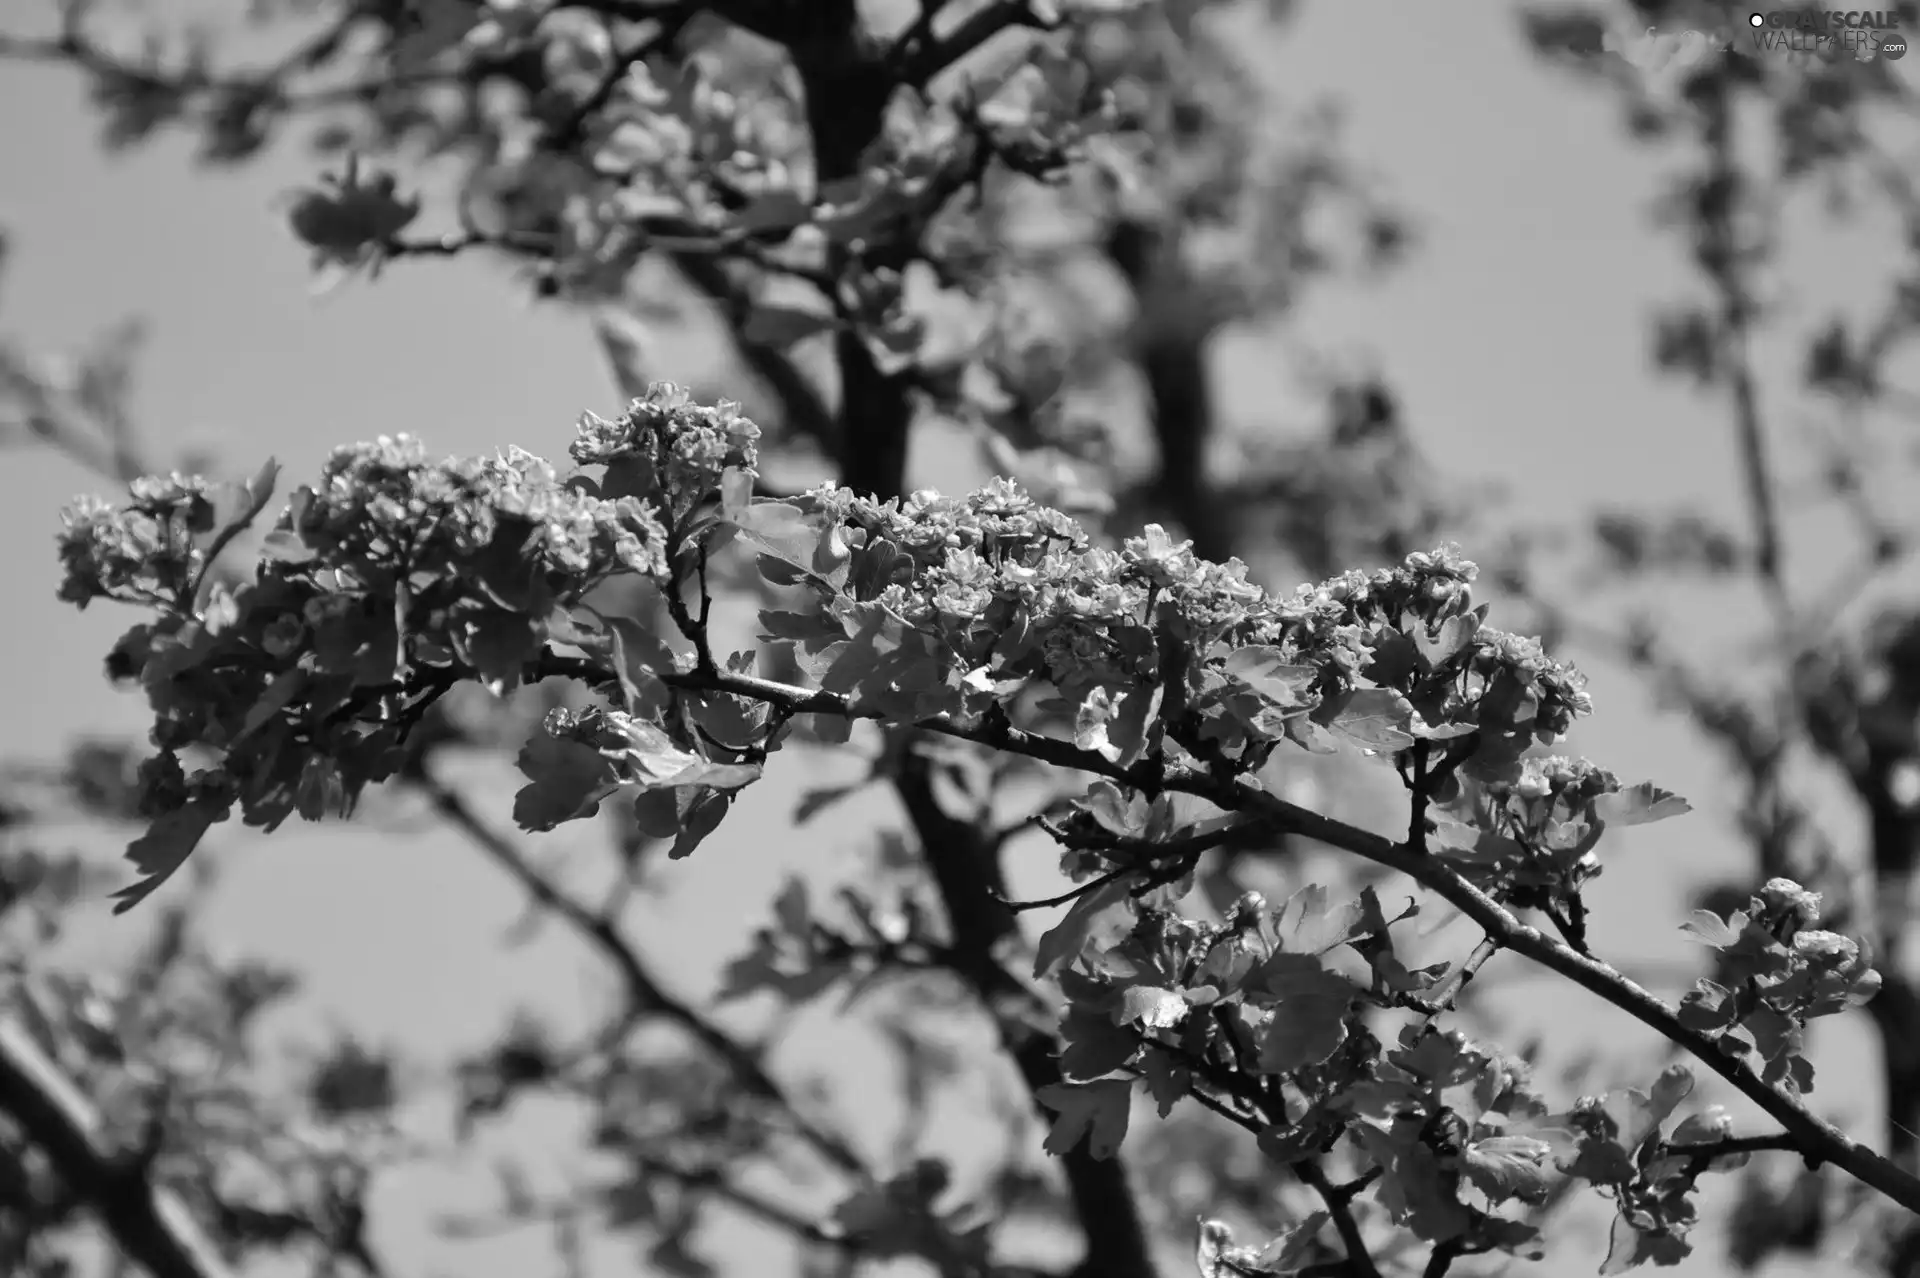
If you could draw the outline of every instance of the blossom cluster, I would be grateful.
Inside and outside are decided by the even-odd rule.
[[[476,566],[470,562],[499,549],[523,559],[527,568],[570,583],[561,593],[577,596],[596,582],[621,571],[652,575],[663,571],[665,532],[653,504],[637,495],[606,499],[562,482],[549,462],[515,447],[498,457],[429,461],[420,440],[403,434],[336,449],[326,463],[319,486],[298,492],[278,525],[331,568],[367,585],[390,580],[395,573],[442,572]]]
[[[197,539],[212,529],[215,515],[204,480],[175,475],[135,479],[130,486],[130,501],[120,508],[96,498],[81,498],[62,514],[64,526],[57,543],[64,574],[57,597],[82,609],[99,597],[164,607],[174,602],[198,577],[206,559]]]
[[[1266,645],[1286,663],[1318,671],[1314,694],[1323,698],[1370,684],[1405,693],[1431,726],[1460,725],[1499,739],[1502,763],[1516,759],[1527,744],[1556,742],[1593,704],[1576,669],[1547,657],[1537,641],[1484,627],[1470,597],[1477,568],[1450,546],[1413,554],[1395,568],[1347,574],[1276,597],[1249,581],[1241,561],[1207,562],[1154,526],[1116,550],[1095,546],[1068,516],[1037,504],[1011,481],[999,479],[964,497],[917,492],[903,500],[879,502],[844,489],[822,488],[807,497],[849,560],[845,579],[852,598],[933,637],[944,661],[1000,685],[1045,679],[1071,703],[1149,687],[1164,677],[1168,642],[1194,657],[1186,671],[1193,699],[1209,688],[1208,671],[1235,649]],[[1423,655],[1437,632],[1454,634],[1452,651]],[[841,615],[850,635],[861,612]]]
[[[625,414],[611,421],[586,412],[581,419],[569,455],[580,465],[604,465],[610,469],[602,491],[645,492],[678,520],[719,490],[723,476],[730,470],[751,472],[757,464],[758,426],[741,413],[739,404],[723,400],[710,407],[695,403],[687,391],[670,383],[653,383],[644,397],[633,401]]]
[[[756,429],[733,408],[692,406],[681,391],[662,384],[616,422],[583,421],[575,456],[606,464],[609,483],[558,474],[552,464],[517,448],[489,458],[430,460],[419,440],[401,434],[334,450],[314,485],[296,490],[264,543],[257,575],[237,583],[206,579],[210,558],[265,508],[273,471],[232,490],[181,477],[136,480],[124,506],[84,499],[69,510],[59,546],[66,573],[59,595],[79,606],[103,597],[147,607],[156,615],[123,636],[108,659],[110,676],[143,684],[153,712],[152,742],[159,752],[142,771],[142,810],[157,820],[194,804],[242,803],[250,823],[271,827],[292,810],[313,818],[349,808],[361,785],[389,774],[405,734],[410,671],[431,667],[505,691],[544,649],[551,617],[614,576],[665,577],[673,502],[712,493],[726,469],[751,465]],[[185,751],[210,751],[214,766],[188,775],[179,760]],[[635,455],[648,459],[643,471],[619,469]]]

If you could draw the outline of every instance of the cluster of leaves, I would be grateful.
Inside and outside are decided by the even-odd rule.
[[[1358,1247],[1351,1200],[1366,1192],[1384,1218],[1446,1257],[1534,1247],[1537,1230],[1501,1209],[1544,1199],[1552,1169],[1605,1187],[1621,1207],[1609,1272],[1683,1250],[1696,1160],[1667,1155],[1719,1121],[1705,1117],[1660,1140],[1678,1083],[1664,1079],[1652,1098],[1583,1102],[1556,1120],[1518,1062],[1432,1025],[1449,1003],[1443,967],[1412,970],[1395,955],[1390,919],[1371,890],[1341,909],[1310,887],[1276,911],[1249,895],[1218,925],[1177,913],[1199,851],[1280,816],[1259,777],[1281,743],[1323,752],[1342,739],[1395,762],[1414,798],[1404,846],[1355,832],[1335,840],[1402,867],[1530,954],[1509,909],[1541,909],[1568,935],[1554,962],[1586,963],[1576,903],[1602,831],[1687,810],[1654,786],[1629,787],[1584,760],[1528,756],[1592,708],[1578,673],[1524,639],[1489,628],[1470,596],[1476,568],[1447,547],[1275,597],[1154,528],[1112,551],[1005,480],[958,499],[925,492],[882,503],[831,486],[781,501],[753,498],[756,429],[730,405],[708,408],[661,384],[615,421],[584,417],[571,453],[587,472],[562,477],[530,455],[434,464],[409,440],[339,450],[318,487],[298,490],[267,541],[253,580],[207,588],[206,564],[266,507],[268,470],[222,520],[205,484],[141,482],[127,507],[81,506],[61,539],[69,600],[119,599],[157,612],[116,647],[112,668],[148,688],[160,753],[141,770],[142,805],[154,824],[130,854],[147,876],[122,906],[149,892],[236,801],[251,825],[322,815],[401,765],[400,745],[427,705],[464,680],[503,694],[521,681],[564,675],[605,696],[606,704],[553,710],[521,752],[520,824],[541,830],[590,815],[614,793],[635,794],[634,821],[688,853],[712,829],[801,715],[921,727],[1100,776],[1052,829],[1080,886],[1072,910],[1039,944],[1036,975],[1058,976],[1066,1002],[1060,1082],[1039,1095],[1058,1115],[1047,1148],[1113,1154],[1138,1080],[1166,1113],[1188,1096],[1256,1134],[1264,1153],[1322,1192],[1327,1211],[1275,1255],[1300,1261],[1324,1226]],[[1811,1081],[1789,1048],[1805,1019],[1870,995],[1873,981],[1850,941],[1813,930],[1806,895],[1777,882],[1716,940],[1739,968],[1740,990],[1703,986],[1686,1013],[1730,1052],[1759,1050],[1769,1080]],[[786,606],[762,610],[763,639],[787,646],[808,682],[788,685],[755,674],[756,653],[717,660],[709,645],[708,559],[743,546]],[[816,924],[800,897],[741,978],[776,981],[782,945],[850,957],[855,946]],[[614,577],[637,577],[658,593],[681,641],[596,607],[589,594]],[[1387,1049],[1366,1016],[1398,1010],[1422,1015]],[[1116,944],[1097,944],[1094,924],[1116,906],[1135,920]],[[926,939],[908,919],[868,927],[880,946]],[[1319,1163],[1342,1154],[1356,1179],[1333,1187]],[[210,766],[184,773],[186,751],[209,755]]]
[[[522,451],[486,460],[429,462],[419,442],[403,436],[336,450],[317,485],[298,490],[266,539],[260,573],[235,589],[207,577],[208,564],[265,511],[276,472],[272,465],[229,492],[189,479],[137,480],[124,507],[84,501],[69,511],[60,551],[66,575],[59,593],[79,607],[99,598],[148,607],[158,615],[126,633],[107,661],[110,677],[141,684],[156,715],[151,737],[159,752],[143,766],[142,811],[156,823],[134,855],[162,878],[236,802],[250,824],[272,829],[296,810],[309,819],[348,809],[365,784],[391,776],[409,728],[426,702],[469,675],[498,695],[516,687],[559,623],[565,637],[584,638],[566,619],[591,590],[617,577],[659,577],[671,555],[696,542],[701,516],[681,494],[717,491],[721,472],[752,465],[755,428],[731,408],[695,407],[664,386],[617,421],[584,420],[574,454],[604,467],[604,484],[579,475],[562,482],[551,465]],[[218,763],[187,773],[181,760],[187,751],[214,752]],[[605,717],[573,720],[558,712],[578,739]],[[563,736],[542,738],[569,763]]]
[[[1820,896],[1787,879],[1769,880],[1746,908],[1723,918],[1707,910],[1696,911],[1684,930],[1716,952],[1718,980],[1702,979],[1681,1005],[1681,1017],[1689,1026],[1712,1036],[1724,1051],[1736,1056],[1758,1055],[1764,1080],[1794,1094],[1812,1088],[1813,1068],[1803,1054],[1805,1022],[1867,1003],[1878,991],[1882,980],[1857,942],[1842,934],[1813,927],[1820,917]]]

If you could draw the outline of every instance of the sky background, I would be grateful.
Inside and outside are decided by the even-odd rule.
[[[1380,285],[1319,291],[1283,334],[1239,333],[1218,350],[1228,416],[1241,425],[1286,429],[1290,388],[1274,343],[1298,341],[1385,369],[1425,449],[1454,475],[1505,482],[1525,516],[1559,518],[1601,501],[1676,502],[1738,518],[1731,434],[1719,404],[1651,374],[1645,333],[1653,308],[1691,288],[1682,257],[1649,227],[1664,160],[1626,140],[1615,100],[1537,63],[1523,46],[1515,8],[1495,3],[1396,6],[1389,15],[1318,0],[1260,56],[1290,101],[1330,94],[1345,107],[1348,149],[1415,218],[1419,246],[1407,265]],[[139,420],[153,454],[205,447],[240,474],[271,453],[301,483],[334,444],[407,430],[438,452],[479,453],[512,443],[557,456],[582,408],[617,409],[618,397],[583,321],[527,305],[504,271],[474,261],[407,263],[371,286],[311,297],[304,254],[283,231],[274,200],[313,177],[312,163],[291,145],[236,174],[194,172],[178,139],[117,159],[103,157],[78,78],[57,69],[0,66],[0,215],[14,247],[0,290],[0,330],[43,351],[78,345],[127,314],[151,319],[155,336],[140,366]],[[564,1022],[608,993],[578,950],[556,933],[509,952],[498,941],[520,912],[517,893],[455,837],[418,822],[397,831],[291,824],[268,840],[221,828],[223,879],[203,926],[225,943],[296,964],[311,981],[297,1029],[340,1024],[429,1060],[486,1040],[513,1001],[533,1000]],[[66,458],[18,449],[0,454],[0,587],[12,624],[0,628],[0,753],[48,752],[76,735],[141,732],[142,706],[104,684],[99,659],[130,618],[103,605],[83,614],[56,604],[52,537],[62,503],[99,485]],[[1692,798],[1694,816],[1610,837],[1611,861],[1592,898],[1597,948],[1622,964],[1689,962],[1679,891],[1738,862],[1726,824],[1735,795],[1697,743],[1623,672],[1586,660],[1600,712],[1576,740],[1580,750],[1631,779],[1651,778]],[[759,920],[775,878],[790,866],[829,876],[853,854],[834,834],[885,810],[869,802],[794,835],[787,813],[819,771],[784,762],[742,802],[719,833],[634,909],[630,926],[678,989],[701,993]],[[473,1172],[451,1169],[386,1186],[378,1235],[402,1275],[459,1272],[479,1278],[546,1271],[540,1239],[449,1251],[427,1228],[433,1211],[473,1199]],[[1594,1000],[1515,973],[1496,1004],[1507,1023],[1644,1078],[1654,1036]],[[1868,221],[1822,238],[1809,211],[1792,239],[1781,290],[1802,307],[1871,303],[1897,237]],[[1865,1135],[1877,1131],[1877,1085],[1859,1024],[1827,1024],[1818,1033],[1816,1107]],[[781,1066],[884,1080],[846,1039],[823,1030],[801,1035]],[[1698,651],[1744,632],[1754,614],[1724,601],[1681,600],[1673,616]],[[660,335],[649,372],[725,394],[699,344]],[[1756,350],[1766,393],[1779,406],[1797,375],[1797,352],[1784,340]],[[505,767],[472,770],[478,801],[504,823],[513,781]],[[540,1115],[513,1125],[516,1148],[567,1144],[566,1116]],[[559,858],[604,836],[596,824],[545,837],[542,853]],[[1546,1272],[1591,1272],[1605,1244],[1591,1235]],[[1723,1273],[1712,1219],[1684,1276]],[[1036,845],[1014,888],[1045,890],[1054,858]],[[1814,581],[1836,543],[1815,538],[1794,566]],[[30,27],[35,4],[0,4],[0,27]],[[855,1124],[883,1133],[884,1105]],[[731,1240],[721,1252],[751,1258],[751,1241]],[[117,942],[105,926],[88,943]]]

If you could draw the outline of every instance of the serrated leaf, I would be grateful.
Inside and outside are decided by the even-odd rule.
[[[212,825],[227,817],[231,804],[202,799],[190,801],[184,806],[155,819],[144,834],[130,843],[125,855],[142,877],[138,881],[115,892],[114,915],[124,914],[149,896],[184,864]]]
[[[1140,1057],[1139,1069],[1161,1118],[1169,1117],[1176,1103],[1191,1092],[1191,1070],[1178,1062],[1169,1052],[1149,1050]]]
[[[1647,782],[1641,782],[1614,793],[1599,796],[1593,802],[1595,817],[1611,826],[1630,826],[1646,824],[1685,814],[1693,810],[1686,799]]]
[[[1061,1023],[1061,1036],[1064,1044],[1058,1059],[1062,1074],[1070,1080],[1091,1080],[1122,1068],[1140,1051],[1141,1043],[1136,1033],[1127,1026],[1116,1024],[1111,1016],[1072,1007]],[[1148,1053],[1149,1059],[1158,1053]]]
[[[1149,1029],[1161,1029],[1172,1028],[1185,1018],[1189,1010],[1189,1004],[1180,992],[1155,986],[1133,985],[1123,989],[1120,1008],[1116,1014],[1121,1024],[1138,1023]]]
[[[1128,1079],[1079,1083],[1055,1083],[1044,1086],[1035,1093],[1035,1099],[1057,1114],[1042,1148],[1057,1156],[1066,1154],[1084,1142],[1091,1157],[1103,1160],[1112,1158],[1119,1150],[1127,1132],[1131,1106],[1131,1084]]]
[[[530,618],[523,614],[488,607],[461,611],[449,631],[449,638],[457,656],[473,670],[482,686],[496,697],[503,697],[520,686],[523,666],[535,655],[539,641]]]
[[[1087,943],[1091,930],[1101,913],[1124,902],[1136,880],[1134,876],[1124,875],[1100,885],[1077,898],[1064,917],[1042,935],[1037,944],[1034,971],[1035,979],[1046,979],[1078,957]]]
[[[1231,651],[1221,664],[1223,672],[1264,698],[1284,708],[1306,707],[1310,701],[1310,690],[1319,673],[1315,668],[1290,664],[1281,648],[1265,645],[1249,645]]]
[[[643,718],[652,718],[662,713],[671,702],[671,692],[662,679],[661,672],[670,672],[676,669],[671,649],[652,627],[632,617],[610,615],[594,611],[593,615],[607,628],[613,669],[622,693],[622,708],[630,714]]]
[[[1704,909],[1691,912],[1686,922],[1682,924],[1680,930],[1694,940],[1716,948],[1722,948],[1732,945],[1739,939],[1742,929],[1732,926],[1713,912]]]
[[[555,737],[543,729],[530,736],[517,757],[517,765],[530,782],[516,794],[513,815],[519,828],[530,831],[548,831],[563,823],[598,813],[600,802],[619,788],[614,766],[595,749],[579,741]]]
[[[1405,697],[1390,689],[1355,689],[1330,699],[1321,706],[1315,717],[1336,733],[1364,747],[1378,751],[1395,751],[1411,746],[1415,739],[1407,730],[1412,718],[1412,707]]]
[[[1496,1203],[1513,1197],[1533,1204],[1544,1200],[1550,1189],[1547,1171],[1553,1150],[1547,1142],[1526,1136],[1511,1135],[1492,1137],[1471,1143],[1462,1152],[1462,1165],[1475,1185]]]
[[[717,829],[730,806],[729,794],[718,790],[695,789],[682,792],[693,796],[683,811],[680,829],[669,851],[669,859],[681,859],[690,855],[709,836]]]
[[[781,500],[755,500],[744,508],[728,513],[727,521],[738,530],[740,537],[768,556],[799,574],[794,581],[818,575],[815,565],[823,539],[823,532],[805,512],[789,502]]]
[[[1274,1275],[1282,1278],[1299,1273],[1313,1261],[1317,1251],[1316,1240],[1332,1219],[1326,1211],[1315,1211],[1297,1224],[1276,1235],[1250,1257],[1251,1268],[1263,1275]]]
[[[270,532],[263,538],[260,553],[262,559],[290,566],[296,566],[311,562],[317,557],[318,552],[310,546],[295,531],[282,529]]]
[[[1315,994],[1286,999],[1268,1020],[1261,1037],[1258,1064],[1263,1073],[1289,1073],[1327,1060],[1348,1037],[1346,1018],[1351,999],[1345,995]]]

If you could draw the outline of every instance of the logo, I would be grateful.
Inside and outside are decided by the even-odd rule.
[[[1850,10],[1846,11],[1780,10],[1751,12],[1748,17],[1752,47],[1756,53],[1774,51],[1798,55],[1814,55],[1831,61],[1844,57],[1867,63],[1878,57],[1897,61],[1906,51],[1905,39],[1899,33],[1899,13],[1892,10]]]

